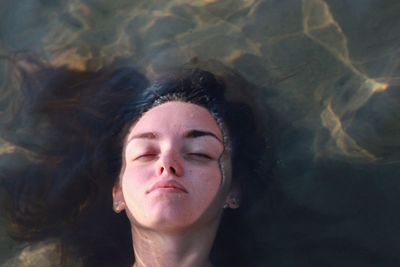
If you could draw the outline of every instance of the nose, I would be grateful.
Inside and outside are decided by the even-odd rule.
[[[158,176],[165,175],[172,175],[177,177],[181,177],[183,174],[183,167],[182,160],[179,159],[179,157],[176,152],[172,151],[166,151],[159,159],[159,163],[156,170]]]

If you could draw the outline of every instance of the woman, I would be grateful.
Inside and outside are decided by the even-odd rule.
[[[37,102],[46,126],[64,137],[66,126],[58,119],[71,111],[80,112],[77,121],[89,114],[96,114],[97,120],[92,121],[88,116],[77,128],[72,127],[65,138],[75,147],[64,154],[48,149],[40,156],[49,158],[54,157],[54,165],[46,169],[43,162],[26,165],[47,171],[53,183],[39,182],[35,186],[46,184],[53,200],[49,207],[37,208],[39,215],[34,216],[23,214],[19,218],[14,210],[8,209],[11,218],[28,228],[30,222],[39,227],[27,240],[56,239],[60,249],[61,264],[68,265],[71,257],[79,257],[82,266],[171,266],[253,266],[248,260],[256,255],[259,248],[252,241],[250,226],[245,219],[251,219],[249,210],[250,204],[266,190],[262,179],[258,179],[257,166],[264,148],[264,140],[256,129],[251,111],[247,105],[227,101],[224,94],[225,84],[209,72],[194,68],[187,68],[159,78],[150,86],[137,86],[145,84],[144,79],[132,79],[132,72],[137,77],[142,77],[131,70],[112,72],[106,71],[92,79],[77,79],[87,83],[74,87],[85,88],[87,95],[96,95],[99,103],[88,107],[79,89],[70,95],[55,94],[57,105],[46,99]],[[12,181],[4,179],[9,196],[15,197],[18,193],[13,186],[17,181],[24,185],[31,182],[21,178]],[[122,89],[130,89],[129,97],[115,97],[111,102],[109,97]],[[60,112],[60,103],[65,104],[77,99],[83,100],[76,105],[67,106]],[[115,213],[123,212],[127,215],[111,215],[108,208],[112,202]],[[98,87],[97,93],[86,88]],[[15,170],[11,168],[6,174],[15,174]],[[38,220],[45,213],[47,220]],[[28,232],[22,226],[19,233]],[[58,173],[58,180],[54,178],[54,173]],[[85,136],[79,134],[84,129]],[[39,176],[33,171],[31,176]],[[35,198],[40,194],[30,194]],[[40,77],[40,71],[34,74]],[[133,83],[127,86],[127,80]]]

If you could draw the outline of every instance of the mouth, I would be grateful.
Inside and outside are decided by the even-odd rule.
[[[161,181],[154,184],[150,189],[146,191],[146,194],[150,193],[154,191],[163,191],[173,193],[188,193],[188,192],[185,187],[178,182],[174,180],[169,180],[171,181]]]

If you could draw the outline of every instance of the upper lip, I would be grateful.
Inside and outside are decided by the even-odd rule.
[[[146,193],[149,193],[156,189],[161,188],[173,188],[178,189],[185,193],[188,193],[186,189],[183,185],[178,182],[174,180],[169,180],[167,181],[161,181],[157,182],[153,185],[151,186],[149,190],[146,191]]]

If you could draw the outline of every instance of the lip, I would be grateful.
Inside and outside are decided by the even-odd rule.
[[[188,193],[188,192],[184,186],[178,182],[174,180],[169,180],[167,181],[160,181],[151,186],[149,190],[146,191],[146,194],[150,193],[153,191],[160,189],[167,190],[165,191],[177,192]]]

